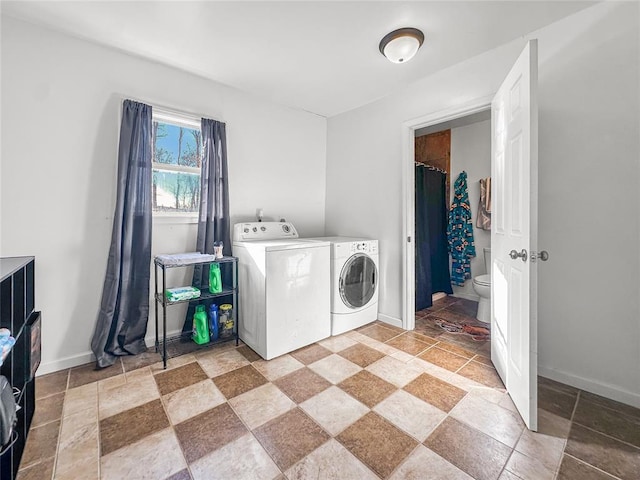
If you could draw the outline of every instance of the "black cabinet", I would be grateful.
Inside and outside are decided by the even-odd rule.
[[[0,259],[0,327],[9,329],[16,342],[0,368],[0,373],[8,379],[12,386],[18,407],[17,415],[18,419],[11,443],[0,448],[0,478],[4,480],[14,479],[17,473],[31,423],[35,408],[35,373],[40,361],[40,337],[41,317],[40,312],[34,311],[34,287],[35,261],[34,257],[9,257]]]

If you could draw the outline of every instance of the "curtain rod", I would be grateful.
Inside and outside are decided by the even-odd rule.
[[[171,107],[168,107],[159,103],[142,99],[136,98],[132,96],[128,95],[124,95],[120,94],[121,102],[121,108],[122,106],[122,101],[126,100],[130,100],[149,105],[154,109],[156,109],[163,113],[172,114],[178,116],[191,116],[201,118],[206,118],[224,123],[225,121],[212,115],[204,114],[199,113],[183,109]]]

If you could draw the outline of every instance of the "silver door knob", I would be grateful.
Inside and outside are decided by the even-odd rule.
[[[546,261],[550,258],[548,252],[543,250],[544,251],[536,252],[531,252],[531,261],[534,262],[538,259],[541,261]]]
[[[526,249],[522,249],[522,251],[518,253],[515,249],[510,251],[509,255],[511,259],[516,260],[517,258],[521,258],[523,262],[526,262],[527,258],[527,253]]]

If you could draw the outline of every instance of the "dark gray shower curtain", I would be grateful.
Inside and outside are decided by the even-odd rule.
[[[149,311],[149,284],[150,280],[152,211],[151,200],[152,171],[151,106],[125,99],[123,106],[118,159],[117,195],[111,241],[100,309],[91,345],[97,361],[97,367],[106,367],[115,363],[116,357],[121,355],[136,354],[146,351],[145,337]]]
[[[201,190],[196,247],[196,252],[213,254],[213,242],[218,241],[223,241],[223,255],[231,255],[227,160],[226,125],[219,121],[203,118],[201,124],[203,143],[203,153],[201,179]],[[208,288],[209,276],[209,267],[200,265],[194,266],[193,285],[203,289]],[[197,302],[191,302],[187,311],[187,315],[183,329],[183,335],[191,332],[193,315]],[[231,271],[222,268],[222,285],[230,285],[231,279]]]
[[[447,224],[446,189],[446,174],[423,166],[416,165],[415,170],[415,278],[416,282],[415,297],[415,309],[418,311],[431,306],[433,293],[438,292],[453,293],[450,279],[446,232]]]

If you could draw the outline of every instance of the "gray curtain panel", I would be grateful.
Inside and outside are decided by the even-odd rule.
[[[203,143],[203,153],[201,179],[201,190],[196,247],[196,252],[213,254],[213,242],[218,241],[223,241],[223,252],[225,256],[231,255],[228,183],[226,131],[226,125],[219,121],[203,118],[201,124]],[[194,267],[193,285],[203,289],[208,288],[209,274],[209,266],[198,265]],[[197,302],[190,302],[182,334],[187,334],[191,332],[193,315]],[[222,276],[223,285],[229,285],[231,280],[230,273],[223,269]]]
[[[117,356],[146,352],[145,338],[149,311],[152,211],[151,196],[152,174],[152,106],[125,99],[123,106],[119,148],[117,195],[111,242],[100,310],[91,346],[97,360],[97,367],[102,368],[114,364]]]

